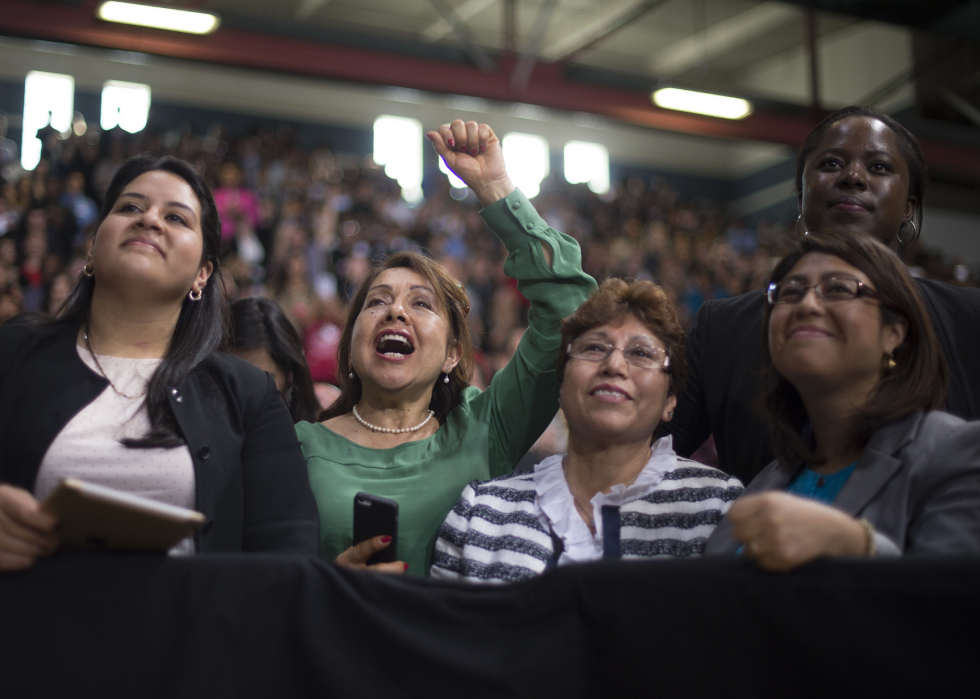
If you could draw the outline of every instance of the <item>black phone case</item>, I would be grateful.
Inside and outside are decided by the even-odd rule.
[[[358,492],[354,498],[354,510],[353,533],[355,545],[367,539],[381,535],[392,535],[392,540],[388,547],[372,556],[367,562],[368,565],[385,562],[393,562],[398,560],[397,544],[398,540],[398,503],[394,500],[363,492]]]

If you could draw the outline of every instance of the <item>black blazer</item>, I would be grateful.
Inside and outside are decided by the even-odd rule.
[[[260,551],[317,554],[320,518],[309,484],[305,461],[289,414],[270,375],[239,358],[218,353],[197,367],[184,383],[172,389],[169,402],[191,454],[195,473],[196,508],[208,518],[196,536],[198,552]],[[0,481],[32,491],[44,454],[65,425],[108,386],[108,381],[90,370],[76,353],[77,327],[63,326],[36,329],[20,325],[0,326]],[[141,450],[133,449],[134,460]]]
[[[748,483],[773,459],[769,430],[760,412],[762,320],[766,301],[764,291],[755,291],[733,298],[706,302],[699,310],[697,324],[688,336],[687,353],[690,374],[685,389],[679,398],[674,418],[663,427],[674,436],[674,449],[679,456],[688,457],[713,433],[721,469]],[[950,369],[950,381],[946,402],[947,411],[966,420],[980,419],[980,289],[956,287],[946,283],[917,279],[918,287]]]

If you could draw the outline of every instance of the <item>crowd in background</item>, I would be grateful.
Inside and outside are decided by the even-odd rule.
[[[301,148],[292,129],[281,124],[233,135],[218,124],[198,135],[189,128],[128,134],[119,130],[103,133],[93,129],[64,138],[52,129],[42,130],[42,160],[32,172],[20,170],[11,141],[0,143],[3,189],[0,198],[0,323],[22,312],[53,313],[65,299],[87,256],[98,208],[108,183],[127,157],[139,154],[175,155],[194,164],[211,181],[222,222],[225,292],[230,301],[254,295],[275,299],[300,332],[314,381],[333,384],[336,377],[336,352],[346,301],[373,261],[395,250],[429,250],[465,283],[471,302],[470,322],[478,352],[475,385],[484,386],[513,353],[526,323],[527,303],[501,269],[506,251],[483,223],[475,197],[467,190],[453,190],[444,176],[438,176],[423,201],[411,206],[401,196],[401,188],[365,155],[339,155],[326,148]],[[726,216],[722,203],[680,198],[665,180],[634,177],[617,183],[612,192],[601,197],[554,174],[544,182],[534,205],[553,228],[571,235],[581,244],[584,270],[600,281],[611,275],[650,279],[663,286],[689,329],[703,301],[737,295],[763,286],[783,240],[796,221],[762,222],[753,226]],[[965,269],[918,244],[901,252],[915,274],[958,284],[973,285]]]

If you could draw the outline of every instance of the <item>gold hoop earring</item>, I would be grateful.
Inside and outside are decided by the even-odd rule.
[[[82,272],[86,277],[90,277],[94,276],[94,267],[90,261],[82,268]]]
[[[203,290],[199,289],[195,290],[192,289],[188,294],[188,298],[192,301],[196,302],[201,300],[203,294]],[[196,291],[196,296],[194,295]]]

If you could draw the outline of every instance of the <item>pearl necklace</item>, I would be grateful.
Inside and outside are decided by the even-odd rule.
[[[353,408],[353,414],[356,420],[362,425],[373,431],[392,434],[398,434],[414,432],[418,431],[430,421],[434,415],[434,411],[430,410],[427,418],[417,426],[399,429],[387,428],[380,427],[367,422],[359,415],[355,405]]]
[[[99,362],[96,355],[91,347],[87,331],[87,324],[83,329],[83,337],[86,343],[86,346],[96,365],[103,377],[107,379],[115,392],[121,397],[132,400],[145,396],[147,392],[146,388],[142,393],[135,396],[131,396],[120,391],[108,376]]]

